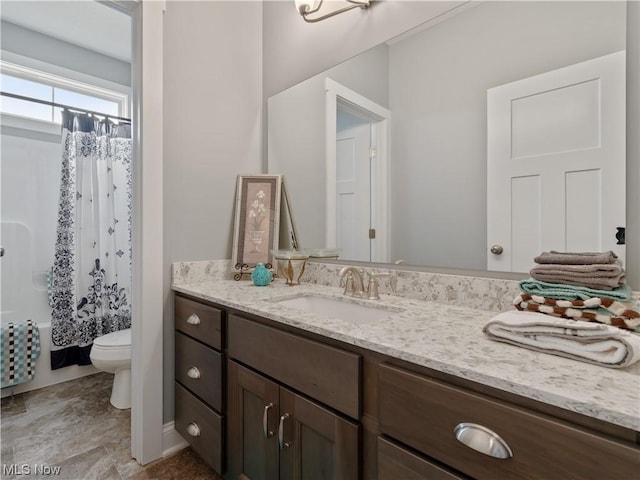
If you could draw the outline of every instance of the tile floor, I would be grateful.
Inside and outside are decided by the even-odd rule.
[[[130,410],[117,410],[108,403],[113,375],[99,373],[87,377],[2,399],[0,436],[1,448],[1,467],[0,476],[3,480],[56,478],[62,480],[222,480],[189,449],[184,450],[173,456],[145,466],[138,465],[130,456]],[[35,468],[50,467],[49,473],[35,474]],[[22,469],[22,465],[28,466],[30,474],[26,470],[10,472],[12,467]],[[60,473],[54,474],[58,466]]]

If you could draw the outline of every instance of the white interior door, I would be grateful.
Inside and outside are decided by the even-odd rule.
[[[543,251],[599,251],[612,250],[624,260],[624,245],[616,245],[616,228],[625,226],[625,52],[622,51],[490,89],[487,93],[488,137],[488,175],[487,186],[488,270],[527,272],[534,266],[533,258]],[[494,244],[502,247],[502,254],[492,253],[490,249]]]
[[[362,123],[337,133],[336,142],[336,184],[337,230],[338,248],[342,249],[341,256],[352,260],[371,261],[371,241],[369,237],[369,232],[371,217],[371,178],[370,163],[371,127],[369,123]]]
[[[343,131],[343,140],[346,129],[357,124],[368,124],[370,129],[370,138],[373,143],[367,144],[375,147],[371,154],[367,153],[369,164],[369,174],[363,180],[369,181],[370,195],[370,203],[367,208],[368,214],[364,219],[375,231],[375,239],[370,241],[369,257],[371,261],[382,262],[390,262],[389,225],[390,225],[389,190],[388,185],[389,181],[390,157],[389,135],[391,115],[390,111],[327,77],[325,80],[326,96],[325,114],[326,152],[326,246],[330,248],[340,246],[344,248],[338,236],[338,206],[339,196],[337,192],[338,182],[337,162],[338,133]],[[346,112],[360,121],[350,125],[346,124],[343,116]],[[341,258],[352,260],[356,257],[349,257],[342,251]],[[347,177],[341,172],[339,181],[345,181]],[[365,232],[368,241],[368,225]]]

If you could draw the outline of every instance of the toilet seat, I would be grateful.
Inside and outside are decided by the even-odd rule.
[[[94,342],[94,346],[114,348],[131,348],[131,328],[123,330],[117,331],[95,338]]]
[[[98,361],[130,361],[131,357],[131,329],[124,330],[113,332],[95,339],[91,351],[90,356],[94,364]]]

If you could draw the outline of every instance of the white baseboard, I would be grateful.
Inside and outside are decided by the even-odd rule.
[[[163,450],[162,457],[168,457],[188,447],[188,443],[184,439],[175,429],[175,422],[171,421],[163,425],[163,435],[162,440]]]

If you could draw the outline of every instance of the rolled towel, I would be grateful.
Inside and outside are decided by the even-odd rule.
[[[484,325],[483,331],[490,339],[538,351],[612,368],[626,367],[640,360],[640,338],[638,334],[603,324],[558,318],[540,313],[523,311],[511,311],[498,314]]]
[[[601,252],[563,252],[552,251],[548,252],[543,252],[538,256],[534,258],[534,261],[539,264],[552,264],[575,265],[604,264],[612,264],[617,263],[621,265],[621,261],[613,251]]]
[[[568,285],[576,285],[581,287],[598,288],[602,290],[611,290],[624,283],[625,271],[619,264],[605,265],[598,264],[590,265],[566,265],[546,264],[531,269],[529,273],[532,277],[543,282],[556,283],[560,283]]]
[[[519,310],[533,311],[570,319],[596,322],[634,331],[640,326],[640,300],[634,300],[627,302],[619,301],[604,297],[595,297],[585,300],[569,300],[555,299],[523,293],[514,298],[513,305]]]
[[[578,299],[587,300],[593,297],[602,297],[616,299],[614,300],[628,301],[632,300],[632,291],[628,285],[622,285],[611,290],[605,290],[579,286],[568,284],[561,284],[541,281],[531,278],[520,281],[519,285],[521,292],[539,295],[549,298],[559,299],[574,300]]]

